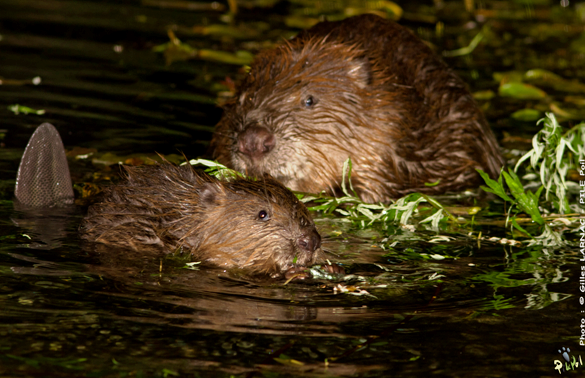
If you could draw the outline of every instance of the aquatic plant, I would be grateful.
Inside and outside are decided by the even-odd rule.
[[[514,170],[502,171],[497,181],[490,179],[486,173],[478,169],[478,171],[488,186],[481,187],[484,191],[492,193],[504,200],[509,206],[507,217],[513,228],[530,235],[517,221],[516,216],[520,211],[529,215],[534,222],[543,228],[542,234],[534,238],[529,244],[538,244],[546,246],[561,246],[566,243],[560,234],[545,223],[540,210],[550,212],[555,211],[564,214],[572,210],[578,213],[585,213],[584,209],[579,207],[577,203],[570,204],[569,186],[578,185],[566,180],[569,170],[577,168],[579,162],[585,159],[585,123],[579,123],[564,134],[553,113],[547,113],[545,118],[540,120],[537,124],[543,124],[543,128],[532,139],[533,148],[519,159]],[[516,173],[524,164],[526,173],[523,177],[524,185]],[[543,190],[545,194],[544,199],[540,201],[540,197]],[[536,188],[534,193],[530,188]],[[514,215],[510,215],[514,210]]]
[[[566,179],[567,174],[570,169],[576,169],[580,161],[585,160],[585,122],[581,122],[562,135],[562,129],[559,125],[553,113],[547,113],[545,118],[541,119],[537,124],[543,124],[543,128],[532,139],[533,148],[518,161],[514,169],[516,173],[521,165],[530,162],[527,171],[532,170],[537,176],[542,184],[541,189],[545,189],[545,201],[552,203],[553,207],[563,214],[571,211],[567,195],[568,183]],[[535,177],[535,174],[525,177],[526,179]]]
[[[215,161],[204,159],[193,159],[187,162],[193,166],[199,165],[206,167],[205,172],[210,175],[215,177],[221,180],[228,180],[226,181],[234,180],[238,178],[246,178],[246,176],[239,172],[231,169]],[[188,164],[184,163],[180,165]]]
[[[341,191],[344,195],[340,197],[334,197],[321,194],[317,195],[304,193],[298,193],[299,199],[304,202],[313,202],[317,205],[308,208],[312,211],[321,211],[325,214],[337,213],[361,228],[371,227],[375,223],[380,223],[386,228],[391,224],[398,222],[403,225],[408,225],[413,215],[421,203],[425,202],[431,205],[426,218],[420,221],[421,224],[430,223],[433,230],[438,230],[439,223],[446,218],[457,221],[438,201],[429,196],[419,193],[411,193],[388,205],[381,203],[366,203],[359,198],[353,189],[351,182],[352,163],[350,157],[343,164]]]

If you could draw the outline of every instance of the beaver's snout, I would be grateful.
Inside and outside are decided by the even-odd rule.
[[[275,136],[270,131],[263,127],[259,126],[252,126],[248,128],[238,136],[238,151],[244,154],[255,160],[261,158],[272,150],[276,143]]]
[[[307,252],[311,253],[315,251],[320,248],[321,244],[321,238],[315,228],[312,228],[311,230],[305,233],[300,237],[298,238],[297,243],[300,249]]]

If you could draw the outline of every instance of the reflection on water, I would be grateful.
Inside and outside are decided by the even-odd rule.
[[[27,209],[15,203],[16,210],[10,218],[14,225],[18,226],[24,234],[30,235],[35,238],[31,242],[27,244],[27,248],[40,249],[46,249],[51,250],[61,246],[61,240],[67,236],[66,230],[71,224],[80,220],[80,209],[73,206],[49,208],[31,208]]]
[[[338,279],[317,279],[289,282],[252,279],[239,272],[216,269],[187,270],[182,259],[120,252],[100,253],[82,246],[76,232],[84,210],[76,209],[33,213],[13,210],[11,191],[21,153],[35,126],[46,121],[58,127],[66,146],[88,147],[118,154],[184,151],[190,157],[203,154],[220,113],[214,101],[237,75],[238,66],[195,60],[165,66],[163,57],[151,51],[154,46],[168,42],[167,29],[192,30],[190,26],[221,23],[222,10],[188,11],[171,8],[169,3],[2,0],[0,15],[0,79],[0,110],[15,104],[46,110],[44,116],[2,113],[0,160],[0,346],[0,376],[158,376],[224,376],[255,373],[284,376],[382,376],[391,371],[398,376],[483,376],[556,375],[553,363],[561,346],[573,346],[578,335],[576,320],[577,256],[573,251],[545,251],[484,242],[454,232],[448,241],[434,242],[434,233],[397,228],[387,235],[377,231],[361,231],[333,219],[317,219],[329,260],[345,264],[347,275]],[[495,20],[490,31],[508,36],[501,45],[487,44],[475,56],[449,59],[476,91],[488,85],[493,70],[532,69],[540,61],[550,70],[559,60],[552,54],[543,58],[537,45],[515,63],[524,31],[531,20],[517,25]],[[401,4],[412,14],[405,22],[443,47],[453,50],[465,43],[460,34],[472,24],[442,11],[446,36],[439,39],[421,11],[417,22],[408,4]],[[264,38],[275,41],[287,34],[281,14],[297,8],[283,3],[267,18],[268,10],[242,10],[240,18],[272,23]],[[194,47],[230,51],[260,48],[262,41],[200,35],[190,41]],[[513,102],[485,108],[496,129],[509,125],[504,120],[509,109],[519,107]],[[480,12],[485,17],[493,17],[501,2]],[[578,66],[579,60],[562,59],[565,71]],[[486,234],[505,233],[503,229],[485,227]],[[42,84],[33,86],[32,78],[39,76]],[[565,30],[556,23],[548,29],[557,30]]]

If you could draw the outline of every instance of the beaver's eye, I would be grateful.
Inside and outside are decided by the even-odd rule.
[[[269,214],[264,210],[261,210],[258,214],[258,218],[262,221],[268,221],[270,218]]]
[[[312,97],[314,96],[308,96],[304,101],[304,103],[305,107],[309,108],[316,104],[317,101]]]

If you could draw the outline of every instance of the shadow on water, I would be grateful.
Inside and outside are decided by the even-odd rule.
[[[13,210],[12,194],[18,163],[30,134],[39,123],[49,122],[57,126],[67,147],[73,146],[120,154],[184,151],[189,157],[204,154],[221,111],[214,103],[225,87],[226,78],[237,78],[238,66],[201,60],[179,61],[165,67],[164,58],[151,49],[168,41],[167,30],[219,23],[225,9],[213,11],[214,4],[193,3],[204,10],[188,12],[165,2],[23,1],[2,0],[0,5],[1,111],[0,189],[0,376],[168,377],[173,376],[345,376],[558,376],[553,361],[561,359],[560,348],[578,343],[577,302],[578,252],[569,250],[549,251],[540,247],[513,247],[453,233],[448,240],[437,241],[434,233],[397,228],[390,233],[360,230],[334,219],[322,217],[316,220],[329,260],[345,264],[347,276],[335,278],[324,277],[290,282],[252,279],[239,272],[213,268],[185,269],[186,256],[165,257],[98,251],[83,247],[76,231],[83,214],[82,208],[36,213]],[[493,70],[530,69],[529,63],[554,70],[552,58],[538,55],[538,37],[532,36],[535,47],[513,66],[517,39],[529,21],[516,25],[495,19],[493,31],[507,36],[508,43],[478,53],[479,59],[461,57],[448,60],[476,90],[488,88]],[[274,11],[242,8],[240,18],[272,23],[264,39],[275,42],[287,34],[282,14],[296,9],[293,2],[278,5]],[[444,13],[447,37],[437,40],[426,21],[407,19],[403,22],[446,49],[461,46],[457,34],[468,23]],[[187,34],[193,47],[219,50],[258,49],[263,43],[231,37]],[[512,130],[519,122],[502,119],[519,105],[512,102],[485,109],[497,132]],[[17,114],[6,109],[14,103],[45,111],[45,115]],[[96,170],[85,165],[71,172],[81,183]],[[559,71],[569,77],[580,61],[567,59]],[[485,226],[485,233],[505,235],[505,229]],[[31,84],[35,76],[41,77],[41,85]]]

